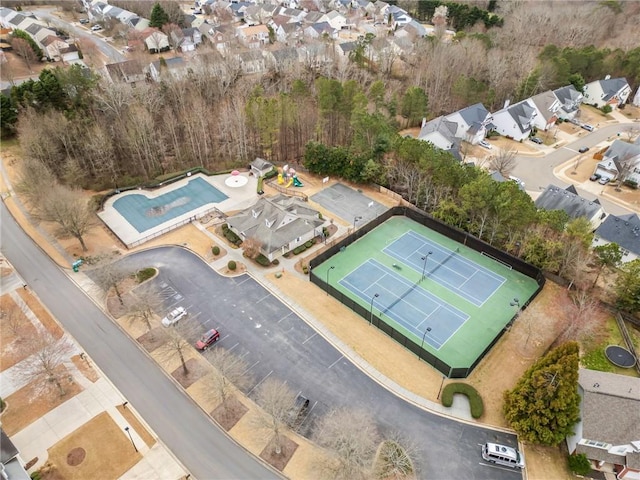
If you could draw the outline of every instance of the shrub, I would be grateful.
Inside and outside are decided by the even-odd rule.
[[[0,396],[0,412],[1,414],[4,410],[6,406],[6,404],[4,400]]]
[[[307,240],[309,241],[305,242],[305,246],[306,248],[310,248],[312,247],[314,243],[313,240]]]
[[[259,254],[255,259],[256,262],[261,265],[266,267],[270,265],[270,263],[271,263],[267,257],[262,254]]]
[[[303,265],[302,268],[302,270],[304,274],[308,274],[308,272],[309,270],[307,265]]]
[[[607,105],[609,104],[605,105],[601,108],[600,109],[602,113],[606,115],[607,114],[612,112],[612,108],[611,105]]]
[[[275,266],[279,265],[279,261],[278,259],[274,259],[271,263],[273,264],[271,265],[277,265]]]
[[[265,179],[269,179],[274,177],[277,176],[278,172],[279,171],[275,168],[274,167],[271,171],[267,172],[264,176]]]
[[[450,407],[453,402],[453,396],[457,393],[465,395],[469,400],[471,414],[473,418],[478,418],[482,416],[484,408],[482,399],[476,389],[472,386],[465,383],[455,382],[446,385],[442,391],[441,400],[443,406]]]
[[[585,454],[575,454],[568,457],[568,461],[570,470],[578,475],[582,475],[583,476],[589,474],[592,469],[591,464],[589,460]]]
[[[297,255],[305,251],[307,247],[305,247],[307,246],[303,244],[293,249],[293,253],[296,255]]]
[[[41,480],[42,476],[42,474],[40,471],[36,471],[30,474],[30,478],[33,480]]]
[[[136,274],[136,278],[139,284],[151,278],[155,275],[157,269],[150,267],[139,270]]]
[[[235,261],[231,260],[228,263],[228,269],[232,271],[236,270],[237,266]]]
[[[242,244],[242,239],[231,230],[231,229],[227,228],[227,230],[222,232],[224,235],[229,241],[231,243],[238,246]]]
[[[220,248],[217,246],[215,245],[211,248],[212,254],[216,256],[220,254]]]
[[[638,183],[635,181],[631,179],[628,179],[623,182],[623,185],[627,186],[634,189],[638,189]]]

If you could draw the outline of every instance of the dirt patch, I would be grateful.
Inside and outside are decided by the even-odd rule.
[[[57,443],[52,448],[48,449],[49,460],[66,480],[76,480],[95,478],[119,478],[142,458],[141,454],[136,452],[126,432],[120,429],[107,412],[102,412]],[[66,460],[69,453],[79,448],[83,449],[86,453],[84,461],[76,466],[68,465]]]
[[[18,289],[17,292],[20,297],[27,305],[31,311],[45,328],[56,340],[63,336],[64,332],[63,330],[55,320],[49,313],[48,311],[28,289]]]
[[[164,336],[162,330],[163,327],[157,327],[153,329],[138,337],[137,340],[143,347],[147,352],[152,352],[161,346],[164,342]]]
[[[578,478],[569,471],[567,464],[567,453],[560,447],[549,447],[525,444],[524,447],[524,454],[527,465],[527,478],[530,480],[546,480],[550,479],[559,480],[574,480]]]
[[[73,363],[83,376],[93,383],[99,380],[99,376],[95,369],[90,364],[86,356],[82,355],[74,355],[71,359]]]
[[[0,343],[0,371],[3,371],[15,365],[26,358],[31,354],[27,344],[27,340],[37,335],[37,331],[33,325],[14,301],[10,295],[4,295],[0,297],[0,338],[2,339]]]
[[[74,467],[80,465],[84,460],[86,456],[86,451],[80,447],[76,447],[71,450],[67,455],[67,465]]]
[[[123,405],[119,405],[115,407],[121,415],[126,419],[128,424],[142,439],[150,449],[156,442],[156,440],[142,424],[129,408]]]
[[[275,443],[273,439],[268,443],[260,454],[260,458],[264,460],[279,471],[283,471],[291,459],[298,447],[297,443],[285,436],[281,436],[281,453],[276,453]]]
[[[232,396],[226,400],[225,404],[221,404],[210,413],[210,414],[222,428],[228,431],[234,427],[238,422],[247,412],[249,409],[234,396]]]
[[[5,400],[11,406],[3,413],[2,420],[2,426],[6,433],[10,436],[15,434],[42,417],[47,413],[81,392],[82,388],[78,383],[74,382],[70,375],[65,375],[62,384],[66,393],[62,397],[54,384],[47,382],[33,382],[28,384],[7,397]]]
[[[2,68],[0,70],[0,77],[3,81],[12,82],[26,78],[37,77],[41,71],[50,65],[46,62],[33,62],[29,68],[23,58],[10,51],[4,51],[6,62],[2,64]]]
[[[246,266],[241,262],[237,262],[236,260],[236,266],[235,270],[231,270],[228,268],[228,264],[224,267],[218,270],[219,273],[225,276],[238,276],[244,274],[246,271]]]
[[[202,377],[207,374],[208,370],[209,364],[204,362],[197,358],[192,358],[184,362],[188,371],[186,374],[182,365],[175,369],[171,374],[174,379],[184,388],[186,389]]]

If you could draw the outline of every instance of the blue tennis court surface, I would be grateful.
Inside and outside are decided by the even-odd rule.
[[[202,178],[194,178],[182,187],[153,198],[141,194],[127,195],[114,201],[113,206],[139,233],[149,230],[167,221],[210,203],[219,203],[227,199],[228,197]]]
[[[374,259],[369,259],[338,282],[366,302],[371,302],[372,307],[401,325],[415,335],[418,339],[422,339],[435,349],[440,349],[455,333],[465,322],[469,316],[447,303],[431,294],[416,283],[410,282]]]
[[[387,254],[395,258],[420,273],[424,272],[425,276],[434,281],[480,308],[502,285],[507,279],[465,258],[454,250],[450,250],[412,231],[408,231],[382,250]]]

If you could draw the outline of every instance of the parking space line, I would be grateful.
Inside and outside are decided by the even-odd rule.
[[[270,298],[272,295],[270,294],[268,294],[266,295],[258,300],[258,301],[254,302],[257,304],[261,302],[266,299]]]
[[[338,359],[329,366],[328,369],[330,369],[339,362],[339,361],[343,359],[344,357],[342,354]]]
[[[518,470],[499,466],[498,465],[483,463],[484,462],[479,462],[479,465],[483,466],[497,469],[508,472],[518,472]]]
[[[231,335],[229,334],[228,334],[223,337],[221,337],[220,341],[222,341],[229,337]]]
[[[249,395],[270,376],[273,372],[273,370],[272,369],[269,373],[248,392],[247,391],[247,396],[251,396]]]
[[[245,278],[243,281],[242,281],[238,283],[235,284],[238,286],[239,286],[248,281],[250,277]]]
[[[293,313],[291,310],[290,312],[279,320],[278,321],[277,323],[279,323],[290,316],[294,314]]]
[[[228,349],[229,352],[236,348],[239,344],[240,343],[236,343],[236,344],[232,346],[232,347]]]
[[[306,344],[306,343],[317,335],[317,332],[314,332],[313,334],[304,341],[303,340],[302,345]]]

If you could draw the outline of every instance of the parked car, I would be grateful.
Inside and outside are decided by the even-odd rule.
[[[586,124],[582,124],[581,127],[582,128],[590,132],[594,131],[594,127],[592,125]]]
[[[487,149],[492,149],[492,145],[487,141],[485,140],[481,140],[479,143],[479,145]]]
[[[607,177],[603,177],[599,179],[598,183],[602,185],[605,185],[610,182],[611,178]]]
[[[584,153],[588,151],[589,149],[589,147],[584,146],[582,147],[577,151],[580,153]]]
[[[525,188],[525,182],[523,181],[519,178],[514,176],[509,176],[509,179],[517,183],[520,187],[520,188],[524,190]]]
[[[592,181],[596,181],[600,179],[601,178],[601,174],[595,173],[589,178],[591,182]]]
[[[543,140],[537,137],[531,137],[530,140],[534,143],[542,145],[544,143]]]
[[[288,423],[290,427],[295,429],[300,426],[307,416],[310,403],[309,399],[298,393],[294,405],[288,414]]]
[[[161,321],[163,326],[167,327],[171,326],[175,324],[182,318],[187,315],[187,310],[183,307],[178,307],[173,310],[165,317]]]
[[[219,340],[220,336],[219,332],[215,329],[211,329],[202,335],[202,337],[195,343],[195,347],[199,350],[204,351]]]
[[[581,122],[577,119],[573,118],[575,119],[570,119],[569,122],[575,125],[580,126],[581,124]]]
[[[79,23],[82,24],[88,24],[90,22],[89,19],[85,18],[83,18],[79,20]]]
[[[95,25],[91,27],[91,30],[94,31],[98,31],[102,30],[102,26],[98,25]]]

